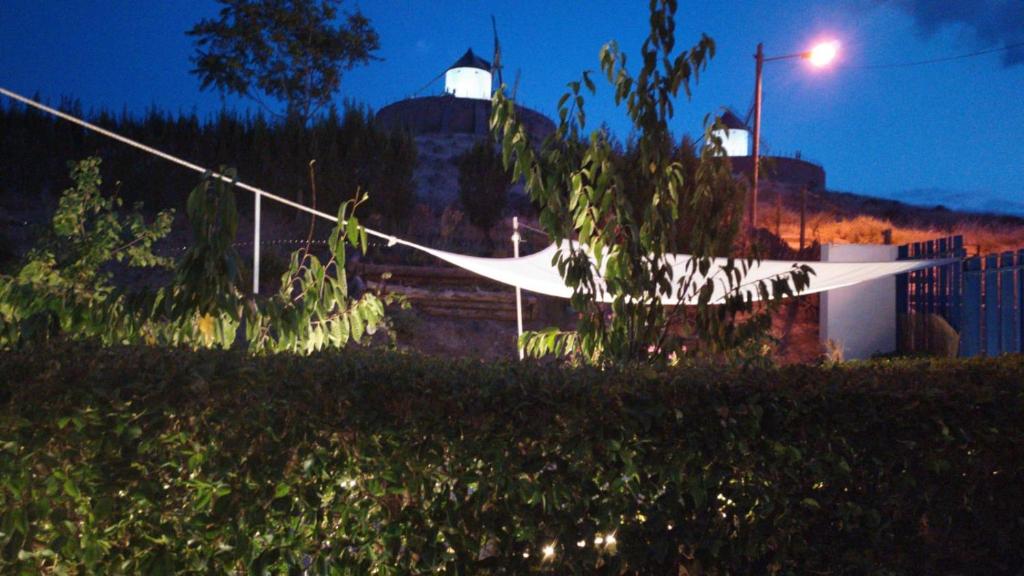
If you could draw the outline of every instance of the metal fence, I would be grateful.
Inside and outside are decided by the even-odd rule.
[[[1024,249],[996,254],[966,258],[961,235],[899,246],[899,259],[956,258],[956,263],[901,275],[897,279],[897,313],[901,334],[906,332],[909,319],[930,314],[942,316],[959,335],[959,356],[964,357],[983,355],[993,356],[1004,353],[1024,352]]]

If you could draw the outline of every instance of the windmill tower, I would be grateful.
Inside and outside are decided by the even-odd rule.
[[[472,49],[468,49],[465,54],[449,67],[445,74],[445,92],[459,98],[491,100],[492,84],[491,64],[473,53]]]
[[[749,156],[750,140],[751,138],[749,129],[745,122],[743,121],[731,111],[727,110],[721,117],[721,122],[725,128],[712,131],[713,135],[721,139],[722,145],[726,156],[733,157],[738,157]]]
[[[461,98],[480,99],[490,100],[493,92],[493,77],[496,73],[499,86],[503,84],[501,57],[501,50],[494,15],[491,16],[494,42],[494,49],[492,62],[488,62],[475,54],[471,48],[445,72],[445,93]]]

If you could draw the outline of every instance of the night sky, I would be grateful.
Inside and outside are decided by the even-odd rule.
[[[754,80],[753,51],[760,40],[768,56],[804,51],[817,39],[837,39],[842,46],[836,67],[818,71],[799,59],[765,64],[762,139],[766,153],[801,154],[825,166],[830,189],[950,206],[1024,214],[1024,0],[864,0],[808,1],[681,1],[679,44],[689,46],[704,32],[716,40],[718,51],[689,104],[678,105],[674,128],[678,134],[701,134],[703,117],[729,105],[744,115],[751,105]],[[509,0],[503,2],[366,0],[345,6],[361,8],[381,35],[380,60],[344,76],[340,95],[378,108],[414,94],[470,47],[490,60],[493,44],[490,15],[497,17],[507,84],[521,71],[518,100],[551,116],[565,85],[584,69],[596,69],[599,47],[613,38],[637,61],[636,53],[646,33],[646,2]],[[201,18],[215,16],[219,6],[213,0],[137,1],[4,0],[0,5],[0,85],[56,104],[62,96],[78,98],[84,107],[143,112],[148,106],[207,115],[224,105],[241,109],[247,103],[200,91],[188,60],[194,49],[184,32]],[[590,103],[593,127],[604,121],[622,139],[629,133],[627,118],[606,96]],[[915,66],[893,66],[992,50],[979,56]],[[437,81],[418,95],[440,94],[444,81]]]

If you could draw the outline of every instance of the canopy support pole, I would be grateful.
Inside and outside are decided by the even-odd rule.
[[[524,351],[520,344],[520,340],[523,334],[523,327],[522,304],[521,289],[518,285],[515,287],[517,318],[517,348],[520,360],[525,359]],[[519,245],[521,238],[519,231],[518,216],[513,216],[513,233],[511,237],[513,245],[513,252],[514,258],[519,258]]]
[[[254,230],[252,275],[253,279],[253,287],[252,291],[255,296],[259,293],[260,263],[260,239],[261,217],[261,202],[262,194],[256,192],[254,200]]]

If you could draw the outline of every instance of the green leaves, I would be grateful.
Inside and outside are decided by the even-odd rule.
[[[192,236],[188,249],[176,264],[172,283],[154,292],[131,293],[114,287],[108,268],[112,261],[122,261],[131,266],[168,265],[166,260],[152,254],[152,244],[168,232],[172,214],[163,212],[148,226],[138,213],[130,213],[123,221],[116,212],[117,199],[100,196],[99,159],[89,159],[73,168],[76,185],[65,193],[53,221],[53,232],[31,253],[16,277],[0,277],[0,348],[49,339],[56,335],[81,339],[96,338],[106,345],[133,343],[158,344],[199,348],[232,348],[244,323],[248,350],[253,353],[284,351],[304,353],[361,342],[386,324],[385,303],[400,302],[395,298],[367,293],[351,299],[345,269],[346,244],[365,252],[368,235],[353,213],[366,199],[365,193],[339,207],[339,223],[330,235],[331,259],[324,263],[304,249],[293,254],[279,293],[268,299],[250,298],[242,290],[244,264],[235,246],[238,218],[232,183],[206,177],[189,194],[187,209]],[[220,171],[233,179],[232,170]]]
[[[310,252],[300,251],[293,255],[290,267],[283,277],[281,290],[267,302],[257,302],[246,317],[249,350],[256,353],[269,352],[289,352],[307,354],[327,348],[345,347],[349,342],[360,343],[386,324],[385,303],[398,302],[396,298],[366,292],[357,299],[350,298],[346,270],[346,242],[355,249],[366,251],[367,233],[353,213],[366,199],[366,194],[361,194],[358,198],[341,204],[338,213],[339,224],[332,230],[328,243],[332,258],[324,264]]]
[[[242,260],[234,246],[238,221],[233,185],[221,179],[214,180],[207,175],[190,194],[187,203],[187,213],[192,233],[190,245],[176,267],[174,283],[166,293],[166,315],[172,341],[208,347],[217,346],[228,348],[233,342],[242,318]],[[221,167],[222,173],[233,180],[235,176],[233,170]]]
[[[173,211],[160,212],[152,223],[147,224],[138,210],[127,212],[125,216],[120,216],[121,202],[117,196],[101,195],[100,159],[90,158],[70,166],[73,185],[62,194],[48,230],[25,258],[20,269],[11,276],[0,275],[0,348],[35,340],[47,340],[61,331],[73,338],[98,338],[109,344],[119,343],[138,334],[145,322],[145,316],[135,316],[125,311],[134,302],[152,297],[145,294],[129,294],[116,290],[112,282],[111,265],[117,261],[134,268],[169,267],[170,260],[152,253],[153,244],[169,232]]]
[[[1001,573],[1024,562],[1018,533],[1024,472],[1017,464],[1024,432],[1024,357],[962,361],[884,361],[825,368],[806,366],[749,370],[697,362],[672,369],[561,368],[533,363],[486,365],[359,348],[298,358],[283,354],[254,357],[235,350],[189,350],[153,347],[105,348],[67,343],[0,353],[0,573],[309,573],[678,574],[683,569],[711,574],[815,573]]]
[[[220,0],[223,6],[217,19],[203,19],[187,33],[195,38],[196,52],[192,60],[203,89],[213,86],[223,93],[232,93],[251,98],[265,106],[265,96],[287,104],[286,115],[304,125],[330,102],[339,88],[343,71],[376,58],[372,55],[379,47],[379,36],[359,10],[345,15],[344,23],[336,23],[340,2],[336,0],[295,0],[285,3],[268,0]]]
[[[516,177],[522,177],[530,197],[539,208],[539,222],[559,248],[555,261],[567,286],[573,289],[572,303],[580,318],[574,339],[555,337],[553,332],[538,333],[521,342],[531,355],[565,355],[596,364],[665,363],[683,354],[717,354],[734,349],[762,333],[767,323],[740,290],[743,274],[726,265],[724,304],[715,303],[715,258],[732,254],[742,218],[744,186],[734,179],[726,159],[705,121],[705,140],[711,143],[698,151],[693,141],[674,142],[670,129],[680,88],[687,97],[715,51],[714,42],[705,35],[688,51],[675,51],[676,1],[656,0],[650,2],[650,32],[641,49],[641,69],[631,73],[626,67],[626,55],[611,41],[599,53],[600,70],[631,123],[630,141],[623,148],[602,128],[586,133],[585,95],[598,90],[590,71],[583,72],[580,80],[569,82],[557,105],[559,122],[556,132],[543,143],[530,142],[515,115],[515,105],[499,90],[494,97],[490,127],[503,144],[503,160]],[[798,269],[762,290],[770,304],[806,286],[806,270]],[[675,266],[675,254],[691,254],[690,266]],[[700,346],[683,347],[690,335],[699,338]],[[688,302],[694,306],[666,305],[665,301]],[[602,279],[608,294],[597,292]]]

